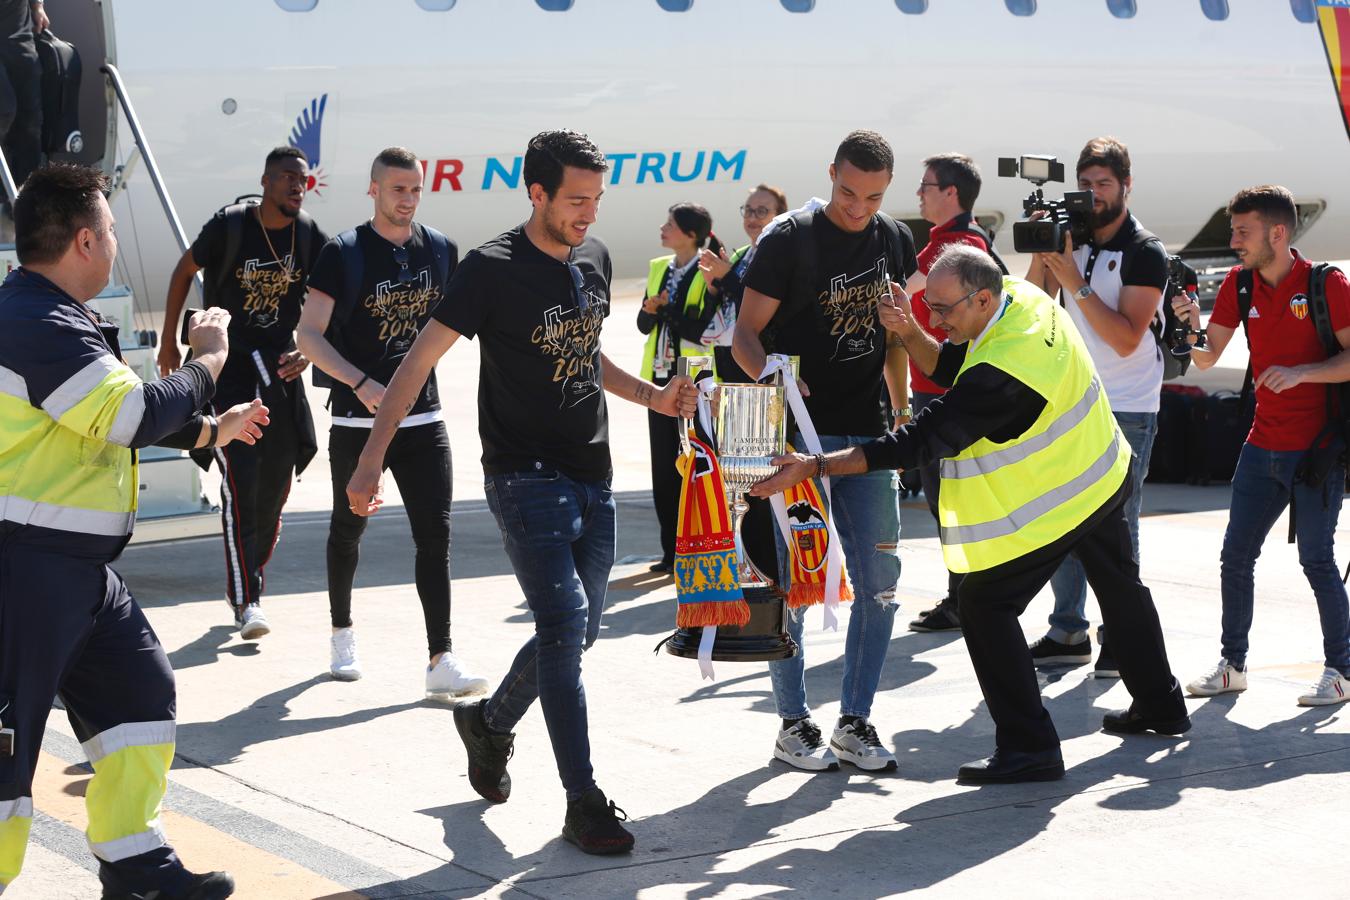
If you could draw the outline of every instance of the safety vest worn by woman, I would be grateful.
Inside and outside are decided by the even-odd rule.
[[[1005,277],[1004,311],[974,347],[969,348],[958,375],[979,364],[993,365],[1037,392],[1047,401],[1041,414],[1025,433],[1003,444],[982,438],[956,456],[942,461],[938,516],[945,563],[952,572],[984,571],[1050,544],[1081,524],[1119,489],[1127,475],[1132,451],[1118,428],[1085,345],[1064,310],[1043,292],[1021,278]]]
[[[701,271],[695,269],[689,277],[690,281],[682,310],[685,317],[698,318],[703,313],[706,285]],[[670,255],[650,260],[646,296],[651,297],[659,295],[664,288],[667,272],[674,262],[674,255]],[[654,364],[659,332],[666,324],[660,323],[648,334],[642,357],[640,372],[641,377],[650,380],[654,377]],[[678,334],[672,334],[671,339],[676,342],[679,356],[697,356],[706,354],[709,350],[699,343],[681,340]]]

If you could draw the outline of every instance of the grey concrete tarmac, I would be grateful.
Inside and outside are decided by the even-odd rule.
[[[169,651],[179,678],[178,754],[165,807],[165,825],[190,867],[234,870],[242,897],[878,897],[920,890],[932,896],[1241,897],[1345,895],[1339,840],[1350,790],[1350,728],[1343,707],[1299,709],[1294,700],[1321,671],[1321,638],[1313,599],[1279,521],[1258,567],[1250,688],[1245,694],[1188,702],[1196,727],[1183,738],[1113,737],[1098,730],[1103,712],[1129,703],[1120,682],[1092,680],[1083,666],[1045,677],[1045,699],[1063,740],[1068,774],[1060,783],[974,788],[954,784],[956,767],[993,749],[992,728],[960,636],[910,634],[904,624],[940,597],[946,580],[932,521],[921,499],[903,504],[901,604],[873,716],[900,763],[895,773],[802,773],[770,760],[777,723],[765,665],[718,663],[714,682],[700,681],[695,663],[652,651],[674,625],[674,587],[645,571],[658,547],[650,503],[644,411],[611,402],[620,523],[618,554],[601,638],[584,663],[595,769],[599,783],[631,818],[638,849],[621,859],[588,858],[558,838],[565,805],[541,716],[533,709],[518,730],[511,802],[496,807],[478,798],[466,782],[464,753],[446,707],[423,699],[424,644],[408,528],[396,494],[366,532],[354,606],[365,678],[349,685],[329,679],[324,554],[329,485],[322,456],[294,490],[279,547],[267,571],[266,608],[275,631],[255,644],[238,639],[223,601],[223,554],[218,537],[131,547],[118,564]],[[440,371],[455,456],[454,633],[456,651],[474,670],[499,678],[532,624],[482,496],[473,401],[477,350],[456,346]],[[1175,671],[1184,682],[1202,673],[1219,655],[1218,555],[1227,517],[1228,487],[1148,486],[1141,532],[1143,571],[1160,610]],[[49,721],[28,867],[4,899],[98,896],[83,842],[79,797],[88,774],[63,714]],[[833,724],[842,672],[843,632],[824,632],[816,611],[808,615],[807,680],[818,722]],[[631,295],[605,328],[606,351],[621,365],[634,366],[639,349]],[[1028,639],[1042,634],[1051,600],[1047,589],[1022,618]]]

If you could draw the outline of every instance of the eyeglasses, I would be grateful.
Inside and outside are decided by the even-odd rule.
[[[930,311],[940,319],[944,321],[949,321],[949,317],[954,309],[962,303],[970,299],[984,289],[977,288],[953,303],[942,306],[929,305]]]
[[[918,188],[919,192],[923,192],[926,188],[931,187],[942,189],[944,186],[939,182],[934,182],[920,181]]]
[[[756,218],[754,219],[764,218],[770,215],[771,211],[768,207],[762,206],[751,206],[747,204],[740,206],[739,210],[744,218]]]
[[[573,263],[567,262],[567,267],[572,280],[574,300],[581,315],[587,314],[590,306],[584,287],[584,275],[580,268]]]
[[[398,283],[402,285],[410,284],[416,280],[416,277],[409,267],[409,253],[406,246],[394,248],[393,253],[395,261],[400,268],[397,278]]]

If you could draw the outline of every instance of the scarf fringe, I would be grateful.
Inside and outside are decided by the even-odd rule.
[[[734,626],[745,626],[750,620],[750,611],[748,603],[743,599],[732,601],[702,602],[679,602],[677,612],[677,628]]]
[[[825,590],[822,582],[794,584],[788,592],[787,604],[789,608],[797,609],[822,604],[825,598]],[[852,602],[855,598],[851,586],[846,578],[840,583],[838,602]]]

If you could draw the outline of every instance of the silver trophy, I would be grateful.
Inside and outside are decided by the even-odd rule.
[[[716,416],[716,436],[717,454],[725,487],[728,492],[738,561],[738,577],[741,588],[770,587],[775,582],[760,570],[748,556],[742,534],[742,523],[748,508],[746,496],[753,485],[776,474],[778,469],[770,460],[785,453],[786,441],[784,370],[779,370],[773,384],[724,384],[719,387],[720,401]],[[705,357],[681,357],[680,373],[693,375],[711,362]],[[682,440],[688,429],[681,428]]]

